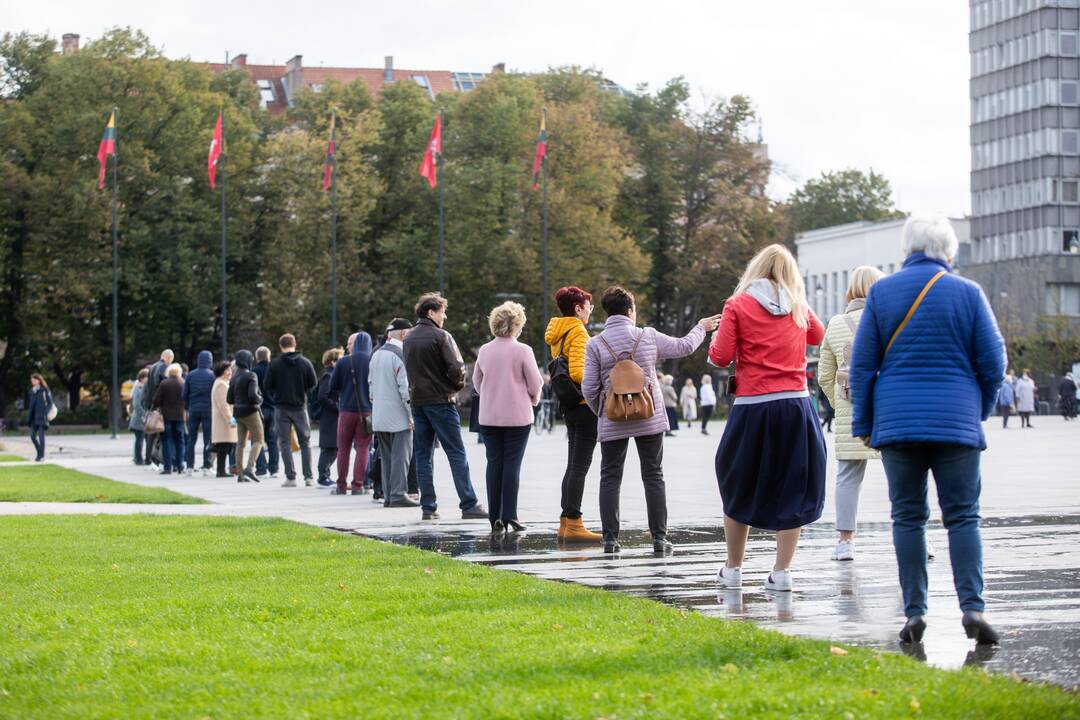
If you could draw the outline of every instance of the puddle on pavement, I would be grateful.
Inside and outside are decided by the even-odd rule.
[[[711,616],[748,621],[787,633],[901,652],[895,637],[904,620],[888,524],[861,526],[855,562],[834,562],[828,559],[836,537],[829,527],[806,528],[795,563],[795,592],[768,593],[761,586],[771,565],[774,546],[771,533],[752,532],[743,571],[744,587],[740,590],[719,590],[714,576],[724,554],[722,527],[703,527],[670,531],[677,553],[667,557],[654,557],[647,532],[630,530],[621,533],[622,552],[616,557],[604,555],[599,544],[562,546],[556,541],[554,525],[539,524],[522,533],[495,538],[470,526],[358,530],[342,530],[546,579],[570,582],[649,598]],[[911,653],[937,667],[956,668],[969,664],[1074,688],[1080,684],[1080,533],[1080,517],[991,519],[983,524],[984,571],[988,617],[1004,638],[999,648],[977,648],[963,633],[954,595],[944,528],[932,525],[928,534],[939,554],[929,565],[930,593],[925,642]]]

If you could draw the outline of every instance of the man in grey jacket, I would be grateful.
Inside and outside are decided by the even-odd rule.
[[[412,456],[413,441],[411,408],[408,379],[403,357],[403,342],[412,326],[406,319],[394,318],[387,329],[387,340],[371,357],[368,373],[369,392],[372,404],[372,425],[381,455],[381,473],[386,507],[418,507],[419,503],[407,497],[407,478]]]

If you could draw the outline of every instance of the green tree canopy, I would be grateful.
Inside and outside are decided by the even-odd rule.
[[[890,183],[885,177],[871,169],[868,173],[854,168],[838,171],[822,173],[820,178],[809,180],[790,197],[789,205],[795,232],[801,232],[836,225],[860,221],[877,221],[903,217],[904,213],[895,208]]]

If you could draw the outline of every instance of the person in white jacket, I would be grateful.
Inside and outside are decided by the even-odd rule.
[[[717,401],[717,397],[712,384],[712,377],[708,374],[702,375],[700,393],[700,401],[702,413],[701,431],[703,435],[708,435],[707,426],[715,408]]]
[[[692,378],[687,378],[686,382],[680,394],[679,400],[684,420],[688,422],[688,430],[692,427],[693,422],[697,419],[697,389]]]

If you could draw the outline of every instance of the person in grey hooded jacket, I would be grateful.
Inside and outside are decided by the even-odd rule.
[[[204,474],[211,468],[211,391],[215,380],[212,368],[213,358],[209,351],[203,350],[197,356],[197,367],[186,376],[182,397],[187,414],[186,468],[189,475],[194,468],[195,448],[200,425],[202,429],[203,447],[202,470]]]

